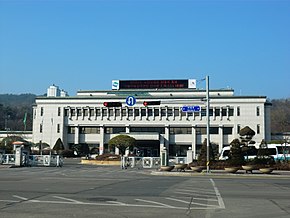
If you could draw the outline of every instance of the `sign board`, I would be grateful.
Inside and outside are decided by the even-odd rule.
[[[129,106],[134,106],[136,103],[136,98],[133,96],[128,96],[126,99],[126,104]]]
[[[183,112],[199,112],[201,110],[200,106],[183,106],[182,109]]]
[[[127,89],[186,89],[190,88],[191,89],[195,89],[196,87],[196,80],[194,79],[187,79],[185,80],[112,80],[112,90]]]

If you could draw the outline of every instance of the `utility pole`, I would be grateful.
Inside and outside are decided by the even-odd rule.
[[[209,173],[209,153],[210,139],[210,135],[209,131],[210,127],[210,118],[209,113],[210,109],[209,96],[209,76],[206,76],[206,98],[207,104],[206,109],[207,125],[207,164],[206,162],[207,169],[207,173]]]

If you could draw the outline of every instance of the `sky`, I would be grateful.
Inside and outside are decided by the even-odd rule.
[[[175,0],[34,0],[0,0],[0,94],[19,94],[30,93],[38,95],[45,94],[49,86],[54,84],[67,91],[70,96],[75,96],[78,90],[111,90],[111,80],[145,80],[168,79],[198,79],[197,88],[206,89],[206,84],[202,79],[209,75],[209,89],[233,88],[236,96],[265,96],[271,99],[282,99],[290,97],[290,0]]]

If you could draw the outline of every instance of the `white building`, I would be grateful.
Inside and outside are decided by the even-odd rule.
[[[92,147],[97,147],[100,154],[108,152],[108,143],[111,138],[119,134],[127,134],[135,138],[138,146],[145,156],[159,156],[161,150],[165,147],[169,150],[169,156],[184,156],[190,146],[196,155],[206,137],[206,126],[207,122],[206,109],[206,91],[188,88],[182,89],[175,89],[126,89],[103,91],[79,91],[75,97],[37,97],[33,110],[33,142],[45,142],[53,146],[58,138],[62,139],[64,145],[68,148],[75,144],[86,144]],[[235,96],[232,89],[221,90],[209,90],[210,102],[210,142],[219,146],[219,151],[225,146],[229,145],[232,140],[239,137],[239,130],[247,125],[257,133],[252,139],[259,143],[263,138],[267,141],[271,140],[270,121],[270,105],[265,96]],[[201,110],[197,112],[182,112],[183,106],[200,106]],[[123,107],[105,107],[103,102],[121,102]],[[160,101],[160,105],[143,106],[143,101]],[[130,100],[126,102],[127,96],[132,96]]]

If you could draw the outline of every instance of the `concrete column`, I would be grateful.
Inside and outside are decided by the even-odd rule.
[[[196,125],[193,125],[192,128],[192,144],[191,149],[192,147],[193,158],[196,159]]]
[[[221,153],[223,146],[224,142],[223,137],[223,125],[219,125],[219,137],[220,135],[219,149],[218,148],[219,153]]]
[[[130,133],[130,125],[127,124],[125,127],[126,129],[126,133]]]
[[[99,153],[100,155],[104,154],[104,136],[105,138],[104,129],[105,129],[104,126],[100,126],[100,138],[99,149]]]
[[[74,144],[79,144],[79,126],[75,126],[75,135]]]

